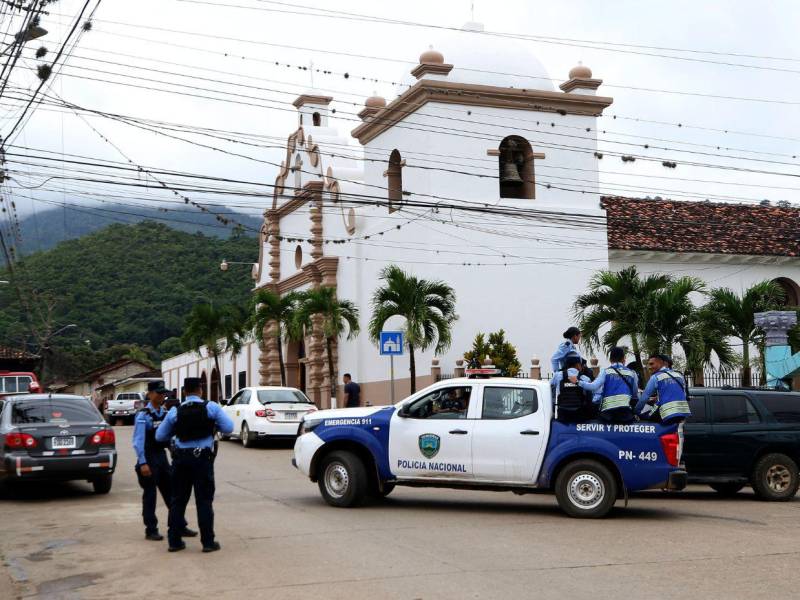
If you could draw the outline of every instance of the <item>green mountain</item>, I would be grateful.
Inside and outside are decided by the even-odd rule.
[[[33,253],[16,263],[16,279],[21,285],[0,285],[0,345],[20,346],[25,340],[36,349],[36,343],[29,335],[27,311],[22,310],[17,290],[22,294],[22,302],[33,308],[30,313],[36,327],[41,329],[50,308],[53,330],[68,324],[77,324],[52,340],[52,354],[50,358],[55,376],[68,377],[130,352],[132,345],[141,347],[153,362],[179,350],[175,338],[181,335],[185,319],[194,304],[210,300],[216,304],[245,304],[253,285],[248,266],[234,264],[224,273],[218,268],[221,261],[257,262],[258,246],[256,238],[234,233],[226,239],[178,231],[163,224],[146,221],[130,225],[115,224],[77,239],[61,242],[51,250]],[[9,279],[8,271],[0,271],[0,280]]]
[[[19,246],[20,255],[49,249],[63,241],[75,239],[117,223],[136,223],[146,220],[161,222],[176,230],[194,233],[198,231],[206,235],[216,237],[229,237],[232,228],[218,222],[215,215],[189,207],[154,208],[105,203],[100,205],[86,206],[69,205],[63,208],[50,209],[29,214],[20,220],[22,242]],[[261,220],[252,216],[221,209],[214,209],[215,213],[228,217],[241,224],[253,235],[261,225]]]

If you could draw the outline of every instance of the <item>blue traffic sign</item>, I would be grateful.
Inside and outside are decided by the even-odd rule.
[[[379,347],[380,355],[393,356],[399,356],[403,354],[403,349],[404,343],[403,336],[403,332],[399,331],[382,331],[380,335]]]

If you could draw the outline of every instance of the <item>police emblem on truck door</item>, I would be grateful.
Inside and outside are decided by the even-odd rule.
[[[434,457],[438,452],[440,448],[440,436],[433,434],[427,433],[419,436],[419,448],[423,456],[429,459]]]

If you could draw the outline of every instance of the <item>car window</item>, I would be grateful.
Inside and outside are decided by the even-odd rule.
[[[7,392],[14,393],[18,391],[17,384],[17,378],[14,376],[3,377],[4,383],[4,391]]]
[[[785,393],[775,393],[771,394],[759,394],[758,398],[769,412],[773,415],[778,422],[783,423],[800,423],[800,395]]]
[[[706,399],[705,394],[689,394],[689,404],[691,412],[691,416],[686,419],[687,423],[708,423],[709,421],[706,405]]]
[[[758,414],[752,404],[746,396],[742,394],[712,394],[711,399],[713,407],[713,416],[714,422],[718,424],[735,423],[755,423],[760,421]]]
[[[408,405],[408,414],[409,418],[428,419],[466,419],[472,390],[472,386],[454,386],[438,389],[427,394]]]
[[[101,418],[99,413],[92,403],[84,399],[62,399],[53,398],[49,399],[40,399],[28,401],[16,402],[11,406],[11,424],[54,424],[59,425],[73,423],[98,423]]]
[[[242,405],[244,405],[248,404],[250,400],[251,394],[250,390],[242,390],[241,394],[237,403],[237,404]]]
[[[257,399],[261,404],[274,403],[310,403],[311,401],[301,392],[297,390],[257,390]]]
[[[513,419],[532,414],[538,410],[538,403],[535,390],[531,388],[493,387],[485,387],[483,394],[482,418],[492,420]]]
[[[27,376],[18,377],[17,383],[19,392],[28,392],[30,385],[32,381],[32,378]]]

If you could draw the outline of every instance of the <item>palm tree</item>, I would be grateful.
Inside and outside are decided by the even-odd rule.
[[[752,382],[750,362],[750,346],[762,344],[762,334],[754,323],[754,313],[761,312],[781,307],[786,299],[783,289],[776,282],[765,280],[750,287],[740,295],[728,288],[717,288],[710,291],[708,308],[714,312],[723,328],[725,335],[739,339],[742,343],[742,360],[743,364],[741,382],[743,386],[750,386]]]
[[[282,347],[282,341],[284,334],[291,339],[296,339],[294,326],[298,302],[298,295],[293,292],[283,296],[273,290],[262,288],[253,295],[251,315],[248,321],[248,328],[253,328],[255,337],[263,345],[267,344],[264,336],[266,328],[273,322],[277,325],[274,336],[280,368],[281,384],[286,386],[286,373]]]
[[[675,344],[689,343],[698,322],[698,311],[691,299],[691,294],[704,292],[705,284],[697,278],[686,276],[671,280],[662,288],[651,294],[645,304],[641,332],[647,350],[650,354],[659,352],[670,354]]]
[[[409,349],[411,390],[412,395],[416,390],[415,349],[426,350],[435,344],[435,353],[441,353],[450,347],[452,339],[451,334],[452,325],[458,317],[455,312],[456,297],[453,288],[442,281],[431,281],[414,277],[395,265],[391,265],[381,270],[380,279],[386,283],[375,290],[372,300],[373,315],[369,325],[369,336],[377,344],[385,324],[392,317],[399,316],[405,319],[405,339]]]
[[[360,329],[358,318],[359,310],[353,302],[337,298],[335,288],[323,286],[318,288],[305,291],[297,294],[297,300],[298,304],[294,321],[291,327],[294,331],[311,331],[313,327],[313,317],[320,317],[322,334],[325,339],[328,362],[328,368],[331,385],[331,393],[335,398],[337,384],[334,372],[332,348],[334,341],[347,331],[347,339],[354,339]]]
[[[643,329],[642,320],[645,308],[653,294],[667,286],[672,279],[670,275],[660,274],[641,276],[634,265],[618,271],[602,270],[595,274],[589,282],[589,291],[577,297],[573,305],[573,311],[579,323],[585,342],[591,349],[601,347],[607,350],[618,344],[621,339],[628,337],[631,341],[631,349],[637,362],[641,367],[641,356],[640,335]],[[605,326],[610,327],[601,339],[600,330]]]
[[[185,349],[194,351],[201,355],[201,348],[205,346],[209,355],[213,357],[217,373],[221,373],[219,362],[219,356],[225,352],[230,351],[235,354],[240,352],[245,334],[245,318],[242,310],[238,307],[231,305],[217,307],[210,303],[205,303],[194,306],[187,320],[185,330],[181,338],[181,342]],[[223,396],[222,385],[220,376],[218,384],[219,398]]]

